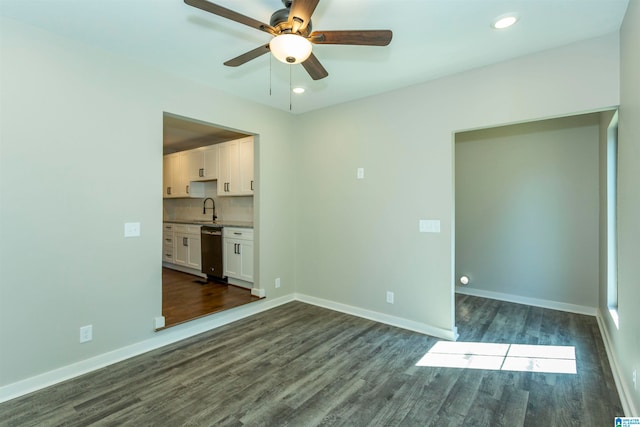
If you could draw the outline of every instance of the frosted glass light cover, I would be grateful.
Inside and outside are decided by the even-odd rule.
[[[310,56],[312,49],[311,43],[306,39],[300,36],[292,34],[283,34],[273,38],[269,44],[270,49],[273,55],[281,62],[289,64],[298,64],[306,60]]]

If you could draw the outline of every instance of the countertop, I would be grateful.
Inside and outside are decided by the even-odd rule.
[[[201,225],[205,226],[209,225],[213,225],[225,227],[252,228],[253,228],[253,222],[247,221],[221,220],[214,221],[192,220],[187,219],[179,220],[163,220],[163,223],[190,224],[188,225]]]

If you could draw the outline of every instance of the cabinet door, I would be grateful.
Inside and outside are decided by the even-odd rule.
[[[203,177],[206,180],[218,180],[218,159],[219,145],[212,145],[203,150],[203,155],[204,163],[203,170],[204,168]]]
[[[188,159],[188,153],[186,152],[175,153],[173,181],[176,189],[176,197],[189,197]]]
[[[188,181],[199,181],[204,179],[205,171],[205,163],[204,165],[205,157],[203,149],[196,149],[194,150],[190,150],[186,152],[186,167],[187,171]]]
[[[232,156],[234,158],[234,151],[236,151],[235,157],[237,158],[237,146],[233,141],[221,144],[220,143],[218,155],[218,171],[217,194],[222,196],[230,194]]]
[[[238,151],[239,153],[239,178],[238,193],[245,195],[253,194],[254,190],[254,147],[253,138],[246,138],[239,141]]]
[[[248,240],[244,240],[242,241],[238,241],[239,245],[240,259],[240,264],[239,279],[244,280],[249,282],[253,282],[253,265],[254,259],[253,246],[253,242]]]
[[[235,239],[224,238],[223,241],[224,246],[223,257],[223,274],[229,277],[240,278],[240,261],[241,263],[240,256],[238,253],[238,249],[239,241]]]
[[[189,238],[187,234],[181,233],[175,233],[174,238],[174,263],[185,266],[188,265],[189,247]]]
[[[173,195],[173,187],[172,189],[173,183],[173,159],[171,155],[167,155],[163,157],[163,198],[171,198]]]
[[[187,260],[187,266],[197,270],[201,270],[201,240],[200,236],[192,235],[188,237]]]

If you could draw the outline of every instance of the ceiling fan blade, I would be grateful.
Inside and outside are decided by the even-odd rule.
[[[289,23],[292,27],[292,33],[296,33],[305,29],[308,25],[311,19],[311,17],[319,2],[319,0],[294,0],[290,8],[289,19],[288,18]]]
[[[328,76],[328,73],[313,53],[312,52],[308,59],[303,62],[302,61],[302,65],[314,81],[315,80],[319,80]]]
[[[309,40],[315,44],[329,44],[356,45],[385,46],[391,42],[392,36],[392,31],[388,30],[348,30],[344,31],[315,31],[309,36]]]
[[[247,52],[237,57],[232,59],[225,62],[224,65],[232,67],[236,67],[241,65],[262,55],[270,51],[269,44],[267,44]]]
[[[234,11],[205,0],[183,0],[186,4],[214,14],[225,18],[251,27],[268,33],[274,35],[278,32],[273,27],[267,24],[246,16]]]

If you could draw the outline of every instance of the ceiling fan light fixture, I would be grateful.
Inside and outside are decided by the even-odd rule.
[[[293,92],[297,94],[301,94],[305,92],[305,88],[301,87],[294,87],[292,90]]]
[[[282,34],[273,38],[269,44],[270,50],[276,59],[287,64],[298,64],[305,61],[311,54],[312,46],[308,40],[301,36],[293,34]]]

